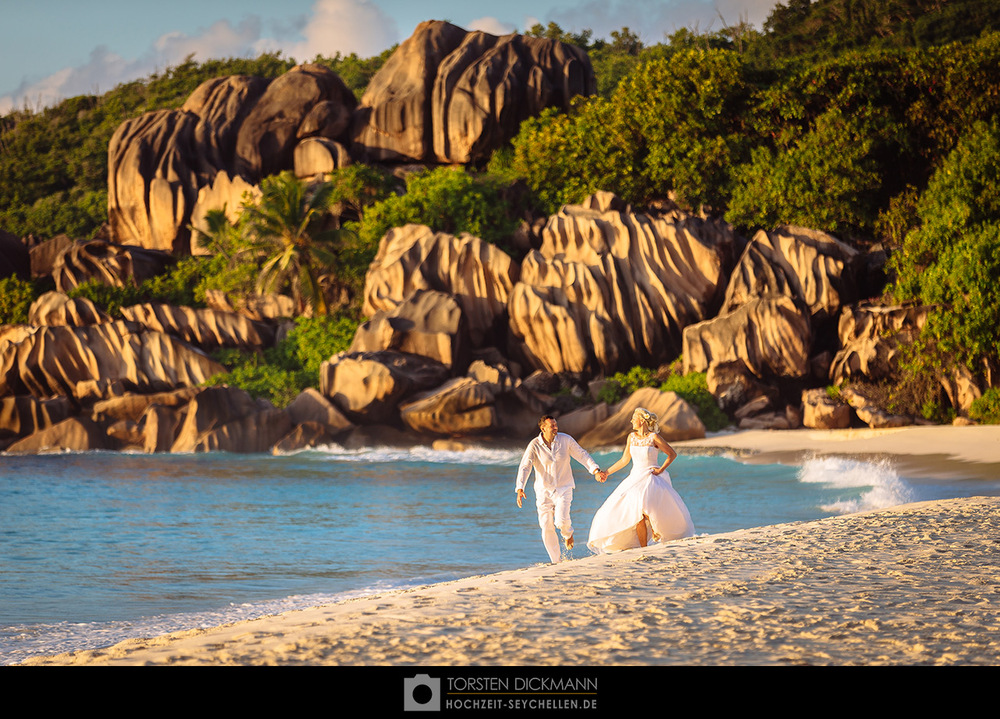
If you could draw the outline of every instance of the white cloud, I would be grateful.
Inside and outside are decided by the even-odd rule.
[[[11,93],[0,97],[0,115],[24,106],[36,109],[54,104],[62,99],[82,94],[105,92],[120,83],[144,77],[180,63],[191,54],[198,61],[234,57],[257,57],[261,52],[278,50],[300,62],[310,61],[318,54],[331,56],[338,52],[369,57],[379,53],[400,40],[395,22],[370,0],[316,0],[310,16],[293,18],[280,25],[271,26],[271,36],[264,35],[260,18],[251,16],[236,24],[223,19],[194,34],[172,32],[161,35],[141,57],[129,60],[113,53],[103,46],[92,51],[87,63],[79,67],[65,68],[39,81],[25,81]]]
[[[353,52],[362,57],[369,57],[379,53],[399,41],[399,33],[394,20],[388,16],[374,3],[369,0],[317,0],[313,7],[312,15],[302,32],[304,41],[287,48],[287,53],[301,62],[307,61],[318,55],[332,56],[338,52],[346,55]]]
[[[487,16],[469,21],[466,29],[480,31],[495,35],[506,35],[517,31],[518,29],[512,24],[503,22],[494,17]]]

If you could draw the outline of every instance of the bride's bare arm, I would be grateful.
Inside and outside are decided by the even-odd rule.
[[[607,475],[610,476],[615,472],[621,469],[629,464],[631,458],[630,457],[629,448],[631,440],[631,434],[627,441],[621,458],[607,470]]]
[[[659,450],[667,455],[666,459],[662,465],[652,470],[653,474],[661,474],[672,463],[677,456],[677,452],[658,434],[654,435],[653,444]]]

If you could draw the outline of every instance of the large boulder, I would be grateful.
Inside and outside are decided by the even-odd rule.
[[[850,406],[831,397],[824,388],[803,391],[802,396],[803,411],[802,422],[803,426],[814,429],[844,429],[850,427],[852,411]]]
[[[341,352],[322,364],[320,370],[320,392],[327,397],[352,421],[365,424],[379,424],[398,421],[398,404],[405,398],[418,392],[441,385],[450,375],[447,366],[429,358],[392,351],[367,353]]]
[[[526,257],[508,303],[512,340],[530,366],[552,372],[611,373],[626,366],[658,364],[665,356],[680,352],[684,328],[713,316],[721,300],[721,287],[728,274],[737,241],[728,225],[674,212],[636,213],[615,209],[619,204],[594,197],[582,206],[565,206],[547,222],[541,233],[541,247]]]
[[[781,295],[802,301],[815,322],[820,323],[836,317],[842,306],[857,300],[857,276],[863,259],[857,251],[832,236],[822,232],[794,226],[782,226],[771,232],[759,230],[746,247],[730,278],[720,315],[732,312],[752,301],[766,296]]]
[[[469,32],[447,22],[429,21],[419,24],[412,36],[402,43],[368,85],[355,116],[352,131],[355,155],[367,157],[371,161],[434,161],[446,163],[465,163],[484,158],[515,135],[522,120],[550,106],[567,108],[573,95],[594,93],[597,84],[586,52],[558,41],[512,35],[500,37],[481,32]]]
[[[97,308],[91,300],[84,298],[71,298],[62,292],[52,291],[43,294],[31,304],[28,314],[28,323],[37,326],[78,326],[98,324],[111,321],[110,317],[105,313]]]
[[[376,312],[373,318],[358,326],[349,351],[355,353],[370,353],[390,350],[429,358],[457,372],[463,372],[469,362],[469,348],[462,309],[453,297],[441,292],[430,290],[418,290],[392,309]]]
[[[112,240],[182,254],[190,253],[192,221],[201,226],[206,210],[225,207],[232,213],[245,188],[234,178],[238,175],[251,187],[264,177],[293,167],[295,148],[300,141],[314,137],[347,140],[351,114],[358,101],[335,73],[322,66],[303,64],[272,81],[244,76],[211,79],[198,87],[181,109],[154,111],[124,122],[114,133],[108,149],[109,228]],[[205,195],[198,196],[203,187],[214,188]],[[218,177],[223,171],[229,179],[223,183]]]
[[[223,366],[188,345],[162,333],[138,330],[127,322],[111,322],[83,327],[38,327],[18,342],[0,343],[0,393],[29,394],[38,397],[61,395],[75,397],[91,382],[113,382],[120,379],[128,388],[150,392],[199,385],[213,375],[226,372]]]
[[[493,245],[468,234],[458,236],[436,232],[425,226],[412,224],[390,230],[380,241],[377,253],[366,274],[363,313],[370,318],[380,311],[391,311],[419,290],[433,290],[450,294],[460,306],[472,346],[477,347],[496,343],[505,338],[506,306],[511,290],[518,278],[519,266],[508,255]]]
[[[497,425],[496,409],[493,404],[496,394],[495,387],[488,383],[479,382],[469,377],[457,377],[432,390],[415,396],[400,406],[400,415],[405,425],[416,432],[441,435],[463,435],[478,434],[494,430]]]
[[[214,175],[201,166],[201,154],[195,134],[200,119],[194,113],[182,110],[158,110],[125,121],[113,134],[108,150],[108,220],[112,241],[170,252],[186,252],[189,245],[188,225],[199,187],[210,182]]]
[[[928,308],[923,306],[903,305],[882,306],[865,303],[843,307],[838,324],[838,336],[840,348],[834,357],[829,370],[829,377],[832,384],[840,385],[848,381],[879,381],[893,377],[898,365],[898,355],[900,348],[916,339],[926,320]]]
[[[264,177],[293,168],[295,147],[302,140],[310,137],[345,138],[357,100],[338,75],[324,66],[307,64],[295,67],[272,81],[240,126],[236,140],[234,172],[255,183]]]
[[[350,429],[354,426],[332,402],[316,389],[311,387],[304,390],[286,407],[286,411],[293,425],[308,423],[322,426],[329,434],[336,434]]]
[[[138,284],[164,272],[174,261],[168,253],[132,245],[120,245],[101,240],[70,242],[54,260],[52,275],[57,291],[67,292],[90,280],[95,280],[113,287],[123,287],[127,284]]]
[[[32,454],[64,452],[71,451],[81,452],[97,450],[118,449],[118,442],[107,434],[104,428],[87,417],[71,417],[54,425],[47,427],[13,443],[5,450],[11,454]]]
[[[260,349],[274,345],[275,333],[273,326],[252,320],[241,314],[210,309],[196,309],[160,303],[148,303],[121,308],[122,317],[148,330],[170,335],[207,351],[220,348]]]
[[[712,365],[739,360],[758,378],[798,378],[806,376],[810,371],[810,352],[812,341],[812,331],[807,309],[786,294],[755,299],[731,313],[687,327],[684,331],[683,360],[683,373],[707,371]]]
[[[616,406],[612,415],[578,439],[582,446],[593,448],[624,448],[628,434],[632,431],[631,420],[635,409],[642,407],[657,415],[660,435],[668,441],[679,441],[689,439],[699,439],[705,437],[705,427],[695,411],[687,402],[674,392],[662,392],[655,388],[646,387],[638,390]]]

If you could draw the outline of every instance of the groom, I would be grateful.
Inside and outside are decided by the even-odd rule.
[[[547,414],[539,420],[540,434],[529,443],[520,462],[515,486],[517,506],[521,509],[528,477],[533,468],[535,476],[533,485],[543,542],[552,562],[556,563],[561,560],[559,542],[556,532],[557,526],[568,550],[574,546],[573,529],[570,518],[570,506],[575,485],[570,462],[571,457],[588,468],[598,482],[606,481],[607,475],[584,449],[570,435],[559,433],[556,419]]]

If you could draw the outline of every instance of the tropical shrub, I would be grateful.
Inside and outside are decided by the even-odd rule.
[[[972,402],[969,412],[969,417],[978,422],[989,424],[1000,424],[1000,388],[990,388],[980,397]]]
[[[36,284],[32,281],[20,279],[17,275],[0,279],[0,325],[15,324],[28,324],[28,310],[39,294]]]

